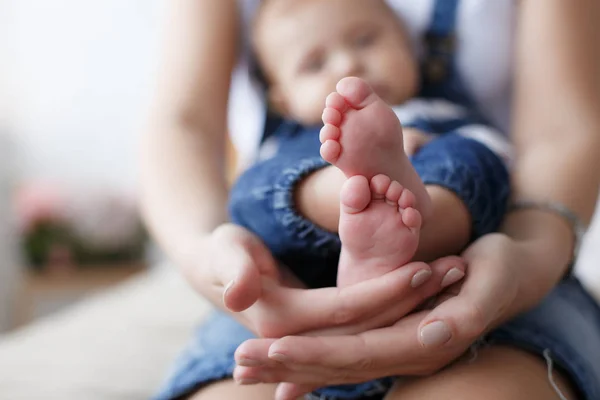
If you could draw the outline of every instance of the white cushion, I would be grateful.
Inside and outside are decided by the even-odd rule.
[[[41,321],[13,334],[0,339],[0,398],[13,400],[54,399],[59,400],[80,399],[93,400],[132,399],[147,399],[155,392],[166,376],[167,370],[190,337],[193,330],[210,308],[209,304],[191,291],[172,269],[159,269],[125,283],[113,290],[90,299],[65,312]]]

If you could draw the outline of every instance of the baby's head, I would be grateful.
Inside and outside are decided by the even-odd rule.
[[[320,120],[326,96],[334,90],[338,80],[348,76],[355,76],[365,79],[385,101],[391,104],[400,104],[412,97],[417,91],[419,81],[417,65],[407,33],[395,14],[383,0],[264,0],[254,25],[254,49],[262,72],[267,82],[270,102],[282,114],[305,124],[317,124]]]

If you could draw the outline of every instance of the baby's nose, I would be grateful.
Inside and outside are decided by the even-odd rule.
[[[358,55],[350,54],[341,54],[336,58],[337,70],[340,79],[349,76],[356,76],[360,77],[363,72],[363,63]]]

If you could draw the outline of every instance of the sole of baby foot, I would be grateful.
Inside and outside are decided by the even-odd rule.
[[[369,180],[365,177],[358,175],[350,178],[345,182],[340,195],[340,216],[339,233],[342,244],[338,273],[338,286],[346,286],[387,273],[409,262],[414,255],[418,246],[420,229],[422,223],[421,214],[414,208],[415,198],[413,193],[386,175],[379,174]]]

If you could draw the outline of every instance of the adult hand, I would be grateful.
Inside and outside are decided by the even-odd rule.
[[[399,320],[395,325],[358,334],[327,337],[292,336],[277,340],[251,340],[241,345],[236,354],[238,365],[234,375],[237,380],[243,382],[289,382],[279,385],[276,398],[280,400],[294,399],[319,387],[330,385],[356,383],[393,375],[415,376],[432,374],[460,356],[484,333],[533,304],[521,304],[519,285],[527,281],[528,265],[536,260],[535,246],[530,246],[525,242],[517,242],[502,234],[491,234],[483,237],[471,245],[462,255],[470,267],[464,283],[452,287],[445,299],[431,311],[422,311]],[[252,364],[244,363],[252,359]]]
[[[188,278],[197,289],[216,305],[233,313],[234,317],[260,337],[278,338],[287,335],[326,328],[335,329],[343,326],[346,331],[358,332],[390,324],[442,289],[442,282],[450,270],[457,269],[452,275],[454,282],[464,275],[464,262],[456,257],[449,257],[431,266],[420,262],[411,263],[381,277],[343,288],[303,289],[297,280],[291,278],[291,274],[282,273],[269,251],[255,235],[240,227],[227,224],[216,230],[199,249],[205,267],[188,272]]]

